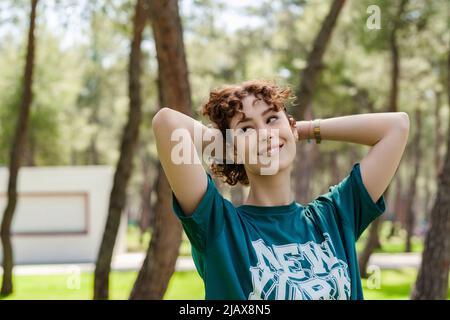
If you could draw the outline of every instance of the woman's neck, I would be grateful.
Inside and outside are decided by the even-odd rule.
[[[290,182],[291,170],[287,169],[277,173],[276,175],[255,175],[247,173],[250,184],[250,189],[247,200],[243,203],[247,205],[270,206],[287,205],[292,203],[294,200],[291,190]]]

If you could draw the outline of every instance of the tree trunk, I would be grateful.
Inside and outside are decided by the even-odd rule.
[[[294,110],[293,115],[297,121],[304,119],[311,120],[314,116],[311,104],[315,87],[316,80],[323,67],[323,57],[340,13],[346,0],[334,0],[317,36],[314,41],[312,49],[307,58],[307,67],[302,71],[300,85],[296,93],[297,99],[296,103],[298,107]],[[305,144],[301,147],[297,147],[296,158],[294,168],[292,173],[295,184],[295,197],[299,203],[306,203],[310,200],[310,181],[313,174],[314,165],[314,161],[319,152],[314,141],[309,144]]]
[[[410,183],[410,190],[408,194],[409,200],[407,203],[406,216],[406,229],[407,233],[405,245],[405,252],[411,252],[412,250],[411,240],[414,233],[415,222],[416,218],[416,209],[414,206],[414,200],[416,199],[417,187],[418,180],[420,168],[420,162],[422,157],[421,153],[420,139],[422,122],[421,117],[421,113],[420,109],[416,109],[415,116],[416,114],[416,130],[413,144],[415,148],[414,155],[414,168],[412,176]]]
[[[101,159],[100,153],[97,146],[97,139],[98,135],[99,134],[95,133],[94,134],[91,138],[91,139],[87,152],[87,160],[86,164],[95,165],[100,165],[101,163],[100,157]],[[98,124],[98,118],[94,116],[94,119],[96,119],[92,122]],[[95,115],[96,111],[94,111]]]
[[[448,133],[447,138],[447,153],[443,165],[443,169],[439,174],[437,195],[430,217],[430,221],[427,234],[425,240],[425,244],[420,267],[414,288],[411,295],[411,299],[416,300],[446,299],[448,288],[450,249],[450,148],[450,138]],[[450,105],[450,49],[448,53],[447,70],[447,87],[448,101]]]
[[[141,155],[141,165],[143,180],[141,187],[141,191],[140,195],[141,200],[139,220],[140,238],[140,244],[142,244],[143,236],[148,229],[150,227],[154,225],[154,219],[153,212],[151,206],[151,198],[153,190],[150,171],[150,167],[151,163],[149,155],[145,153]]]
[[[434,159],[436,171],[436,177],[437,177],[442,169],[442,160],[441,153],[440,151],[442,146],[445,142],[442,125],[441,122],[441,116],[440,112],[441,106],[441,93],[436,91],[435,92],[436,101],[435,108],[435,122],[436,120],[435,133],[436,138],[435,142]]]
[[[398,89],[398,85],[400,74],[400,60],[397,39],[397,32],[399,28],[400,17],[404,10],[407,0],[402,0],[398,8],[393,27],[391,31],[389,40],[392,64],[391,75],[391,82],[389,102],[388,109],[389,107],[389,112],[397,112]],[[364,250],[359,258],[360,264],[360,270],[361,276],[366,276],[366,270],[368,262],[373,251],[376,247],[380,245],[379,233],[382,217],[378,217],[369,228],[369,235]],[[387,198],[389,187],[388,187],[384,194],[385,194]]]
[[[364,249],[358,257],[358,261],[360,272],[361,277],[366,278],[367,276],[367,269],[371,254],[372,254],[375,249],[381,247],[381,244],[379,238],[379,233],[384,219],[383,215],[373,221],[370,226],[368,230],[368,236],[365,243]],[[390,186],[388,186],[384,193],[385,201],[387,204],[389,201],[389,192]]]
[[[434,178],[430,177],[428,177],[426,178],[425,187],[425,194],[423,203],[423,207],[422,211],[424,214],[424,218],[423,216],[424,223],[428,225],[429,223],[429,212],[432,210],[429,210],[429,206],[432,200],[432,192],[430,186],[430,181]]]
[[[126,201],[126,189],[132,171],[133,161],[133,157],[138,140],[140,121],[141,123],[141,99],[140,95],[141,87],[140,83],[141,65],[141,46],[142,34],[145,24],[147,16],[146,5],[144,0],[138,0],[135,9],[135,15],[133,23],[133,38],[130,51],[129,72],[129,87],[130,107],[128,119],[127,123],[124,129],[121,145],[120,156],[114,177],[114,181],[110,196],[110,201],[107,219],[105,228],[96,263],[94,285],[94,299],[108,299],[109,292],[109,275],[114,247],[123,209]]]
[[[23,90],[22,99],[19,112],[19,117],[17,123],[10,153],[8,192],[8,202],[3,215],[1,227],[1,239],[3,251],[3,278],[1,292],[2,296],[11,294],[13,291],[12,274],[14,261],[13,256],[13,250],[11,240],[11,227],[15,210],[17,203],[17,182],[19,169],[21,165],[21,161],[24,154],[26,143],[29,118],[30,110],[33,98],[33,92],[32,88],[35,53],[35,39],[34,35],[36,15],[36,9],[38,0],[31,0],[31,8],[26,59],[23,82]]]
[[[395,199],[393,216],[391,228],[389,233],[387,237],[388,241],[390,239],[397,234],[398,229],[397,226],[398,222],[400,219],[399,217],[401,216],[400,211],[402,207],[402,199],[403,201],[402,192],[403,194],[402,185],[402,180],[400,175],[398,175],[396,181]]]
[[[172,211],[172,199],[170,186],[161,165],[159,163],[156,190],[157,200],[153,209],[155,213],[155,223],[147,253],[129,298],[133,300],[144,299],[162,299],[167,288],[168,283],[175,270],[175,266],[182,238],[182,228],[180,223]]]
[[[389,100],[389,106],[390,112],[398,112],[398,102],[400,71],[400,61],[399,50],[397,40],[397,33],[400,27],[401,16],[403,13],[408,0],[402,0],[398,8],[391,31],[389,39],[389,44],[391,56],[391,63],[392,61],[391,70],[391,84]]]
[[[400,71],[400,58],[398,45],[397,40],[397,33],[400,27],[401,16],[403,13],[408,0],[402,0],[399,6],[395,17],[394,22],[390,35],[389,40],[389,44],[391,56],[391,75],[389,103],[389,112],[398,112],[398,102]]]
[[[185,53],[181,21],[179,14],[178,1],[174,0],[148,0],[150,15],[155,43],[158,63],[158,77],[159,99],[162,106],[171,107],[192,117],[191,98],[188,76],[188,71]],[[174,271],[182,236],[182,227],[180,222],[173,212],[171,189],[161,165],[158,165],[157,189],[157,201],[155,207],[155,226],[145,259],[130,295],[130,299],[162,299],[167,288],[168,283]]]
[[[382,217],[379,217],[371,223],[368,232],[368,236],[366,240],[364,248],[360,255],[359,254],[358,261],[360,270],[360,274],[362,278],[367,278],[368,274],[367,273],[367,268],[370,257],[373,252],[377,246],[379,234],[379,230],[382,224]]]
[[[312,50],[310,52],[307,59],[307,67],[303,70],[299,90],[297,96],[298,112],[294,115],[299,118],[303,115],[307,107],[311,104],[317,78],[323,67],[323,57],[333,32],[339,15],[345,3],[345,0],[334,0],[317,36],[314,41]]]
[[[25,141],[24,160],[26,166],[34,166],[36,165],[35,158],[35,142],[32,136],[28,130],[28,132],[26,142]]]
[[[331,175],[332,179],[329,185],[334,185],[339,183],[341,176],[340,178],[340,174],[338,162],[338,152],[335,150],[333,150],[330,154],[329,159],[330,157],[330,162],[329,166],[331,169]]]

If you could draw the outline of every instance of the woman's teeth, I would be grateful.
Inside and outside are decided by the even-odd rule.
[[[272,155],[278,153],[280,150],[284,145],[285,144],[280,144],[282,145],[272,147],[272,148],[267,151],[268,155]]]

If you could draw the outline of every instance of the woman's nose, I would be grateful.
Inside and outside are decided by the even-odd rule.
[[[273,141],[277,140],[277,133],[275,130],[271,129],[263,129],[260,131],[259,142],[261,143],[265,143],[269,144]]]

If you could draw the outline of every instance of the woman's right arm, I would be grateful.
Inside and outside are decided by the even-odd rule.
[[[223,140],[220,130],[207,127],[200,122],[182,113],[172,109],[165,107],[156,113],[152,121],[152,126],[155,136],[158,155],[162,166],[164,170],[171,188],[186,216],[191,215],[200,202],[206,191],[208,182],[206,172],[201,163],[202,159],[198,157],[196,150],[202,155],[204,148],[213,140],[202,139],[205,136],[212,137]],[[172,141],[171,137],[175,130],[184,129],[189,134],[190,140],[186,145],[191,151],[196,161],[191,161],[187,163],[176,164],[171,157],[173,148],[182,142],[176,140]],[[196,146],[194,144],[194,137],[195,131],[200,132],[201,127],[200,143]]]

